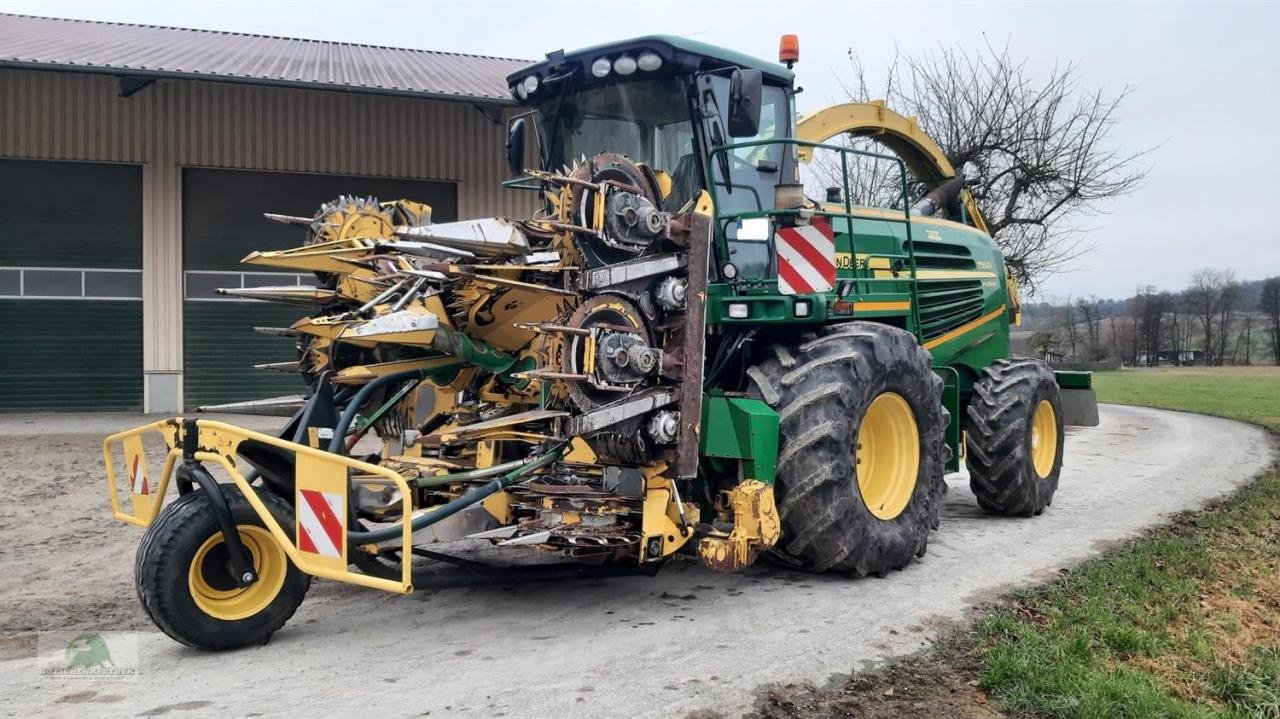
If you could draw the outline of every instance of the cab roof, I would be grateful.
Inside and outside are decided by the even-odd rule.
[[[762,71],[767,83],[791,85],[795,75],[784,66],[735,51],[682,37],[667,35],[650,35],[627,40],[598,45],[567,52],[562,50],[548,53],[545,60],[508,75],[508,85],[514,90],[516,83],[532,74],[538,75],[541,79],[562,74],[576,68],[579,81],[590,82],[594,80],[590,72],[591,63],[602,57],[611,61],[624,54],[635,56],[646,50],[655,51],[663,60],[663,66],[655,74],[667,75],[721,69],[729,66]]]

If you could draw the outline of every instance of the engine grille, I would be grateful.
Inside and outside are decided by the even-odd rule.
[[[932,339],[981,316],[984,304],[982,284],[981,279],[962,279],[958,280],[918,280],[918,292],[919,314],[922,335],[925,340]]]

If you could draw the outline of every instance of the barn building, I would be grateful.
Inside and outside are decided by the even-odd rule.
[[[310,277],[253,271],[238,261],[251,250],[296,246],[302,230],[266,221],[261,212],[311,215],[323,201],[342,194],[413,199],[431,204],[437,222],[472,216],[525,214],[533,207],[530,193],[502,189],[504,125],[512,105],[504,77],[526,63],[520,60],[256,35],[0,14],[0,327],[0,411],[60,410],[174,412],[196,405],[301,392],[297,376],[262,373],[251,365],[295,359],[291,341],[252,332],[253,326],[288,324],[300,313],[263,303],[226,299],[212,293],[218,287],[308,283]]]

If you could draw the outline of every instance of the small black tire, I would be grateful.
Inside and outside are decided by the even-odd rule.
[[[780,423],[779,452],[775,488],[783,534],[774,550],[780,561],[815,572],[832,571],[854,576],[877,575],[902,568],[926,551],[929,532],[937,527],[940,496],[945,492],[944,465],[950,454],[944,436],[949,417],[942,403],[942,380],[932,371],[930,355],[908,331],[875,322],[851,322],[827,327],[796,345],[773,345],[764,360],[748,370],[748,392],[778,410]],[[901,456],[909,458],[918,452],[918,465],[913,476],[907,468],[893,509],[870,506],[858,479],[858,445],[867,411],[881,396],[896,396],[909,410],[915,429],[899,436],[914,436],[917,445]]]
[[[975,385],[967,408],[966,461],[972,490],[983,509],[994,514],[1029,517],[1041,514],[1051,503],[1059,483],[1064,445],[1063,417],[1059,389],[1053,372],[1043,361],[1031,359],[996,360],[983,370]]]
[[[205,491],[197,490],[180,497],[162,510],[144,534],[135,560],[135,587],[142,606],[157,627],[177,642],[204,650],[221,651],[263,644],[293,616],[310,586],[311,577],[298,569],[270,534],[256,512],[235,486],[219,485],[242,537],[253,558],[259,580],[247,588],[236,588],[224,561],[226,551],[219,526]],[[294,524],[292,508],[282,499],[266,491],[257,494],[284,531],[292,538]]]

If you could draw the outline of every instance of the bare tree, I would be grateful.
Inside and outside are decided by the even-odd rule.
[[[1181,297],[1177,295],[1169,294],[1167,302],[1169,309],[1170,318],[1168,324],[1171,339],[1170,348],[1173,352],[1176,364],[1184,364],[1184,353],[1187,349],[1187,339],[1189,335],[1188,321],[1186,315],[1182,313],[1183,301]]]
[[[1205,365],[1222,364],[1225,354],[1226,342],[1239,288],[1233,271],[1204,268],[1193,273],[1191,285],[1183,292],[1183,307],[1199,326],[1203,340]]]
[[[1254,317],[1250,312],[1244,312],[1242,318],[1243,330],[1237,334],[1236,346],[1232,354],[1232,364],[1242,364],[1249,367],[1252,363],[1252,357],[1253,343],[1252,330]]]
[[[1134,345],[1135,327],[1132,317],[1118,316],[1111,316],[1108,320],[1110,339],[1110,349],[1106,351],[1105,355],[1119,358],[1124,362],[1132,364],[1134,357],[1132,351]]]
[[[1037,331],[1032,334],[1028,342],[1028,346],[1035,354],[1035,356],[1041,359],[1049,359],[1050,354],[1054,352],[1058,342],[1052,331]]]
[[[1258,308],[1265,317],[1270,337],[1273,361],[1276,365],[1280,365],[1280,275],[1266,279],[1263,284]]]
[[[1076,301],[1076,309],[1084,323],[1085,329],[1086,348],[1091,362],[1103,359],[1105,352],[1102,346],[1101,337],[1101,312],[1100,301],[1096,296],[1092,296],[1088,299],[1081,298]]]
[[[1136,361],[1138,355],[1143,355],[1146,366],[1153,366],[1159,363],[1159,357],[1165,340],[1164,325],[1164,318],[1169,302],[1169,294],[1157,292],[1154,286],[1146,286],[1139,289],[1131,301],[1130,308],[1134,325],[1133,339],[1134,345],[1133,359]]]
[[[1015,277],[1030,288],[1091,249],[1079,219],[1096,212],[1099,201],[1131,193],[1142,184],[1148,171],[1141,161],[1154,147],[1131,152],[1118,149],[1111,135],[1121,106],[1132,90],[1128,85],[1115,94],[1082,87],[1076,63],[1056,67],[1043,76],[1032,72],[1025,62],[1012,58],[1008,48],[987,47],[974,51],[952,46],[915,55],[897,55],[888,65],[882,82],[871,84],[860,58],[850,49],[850,75],[840,79],[851,101],[883,98],[889,107],[916,118],[923,130],[936,140],[956,169],[972,163],[981,179],[971,190]],[[850,167],[851,197],[858,202],[886,206],[903,206],[897,170],[875,161],[868,167]],[[815,163],[814,173],[830,186],[841,184],[839,159]],[[857,149],[885,149],[868,138],[845,139]]]
[[[1070,349],[1070,356],[1073,361],[1079,361],[1078,349],[1079,337],[1076,322],[1074,304],[1069,296],[1063,304],[1052,309],[1052,320],[1054,328],[1059,328],[1065,333]]]
[[[1228,281],[1223,285],[1221,292],[1221,299],[1218,309],[1217,321],[1218,331],[1218,343],[1215,364],[1220,365],[1224,364],[1227,349],[1228,337],[1233,326],[1233,320],[1241,289],[1239,282],[1234,279],[1234,273],[1229,273]]]
[[[1143,334],[1144,327],[1143,314],[1146,310],[1143,293],[1140,288],[1137,294],[1128,302],[1127,306],[1133,330],[1130,334],[1130,343],[1125,349],[1121,356],[1123,362],[1133,365],[1137,364],[1142,349],[1145,345]],[[1149,360],[1144,359],[1144,364],[1149,364]]]

